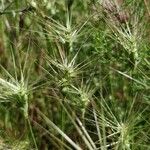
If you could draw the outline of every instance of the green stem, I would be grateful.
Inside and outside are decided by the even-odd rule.
[[[35,146],[35,149],[38,150],[38,148],[35,138],[32,128],[29,118],[27,118],[27,121],[31,135]]]

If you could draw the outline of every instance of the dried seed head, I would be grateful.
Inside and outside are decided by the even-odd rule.
[[[114,20],[116,19],[115,18],[120,22],[121,23],[126,23],[124,22],[128,21],[129,17],[129,14],[125,11],[127,10],[121,10],[121,5],[123,4],[123,0],[115,0],[117,1],[109,0],[103,0],[102,5],[102,6],[104,9],[104,11],[110,15],[112,15],[112,17],[115,17]]]
[[[116,9],[116,7],[112,1],[107,0],[103,0],[102,5],[102,6],[106,11],[110,12],[114,12]]]
[[[123,11],[119,12],[117,15],[116,13],[116,17],[120,23],[124,23],[128,21],[129,19],[129,14],[127,12]]]

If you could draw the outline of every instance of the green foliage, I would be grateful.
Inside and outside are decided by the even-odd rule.
[[[128,0],[124,0],[123,3],[117,3],[119,0],[107,2],[107,0],[50,0],[13,0],[1,0],[0,3],[0,103],[0,149],[23,150],[33,149],[46,150],[94,150],[98,149],[103,150],[142,150],[149,149],[150,135],[150,121],[149,117],[150,113],[150,98],[149,94],[150,86],[150,64],[149,59],[150,50],[149,31],[150,3],[146,0],[142,1]]]

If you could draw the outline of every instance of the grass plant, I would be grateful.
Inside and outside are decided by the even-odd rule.
[[[150,44],[149,37],[150,29],[149,24],[150,20],[150,3],[146,0],[109,0],[68,0],[63,1],[36,0],[0,0],[0,90],[0,150],[101,150],[150,150],[150,121],[149,117],[150,113],[150,98],[149,94],[150,86]]]

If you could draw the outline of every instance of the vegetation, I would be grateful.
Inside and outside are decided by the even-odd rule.
[[[109,0],[50,0],[1,0],[0,3],[0,103],[0,149],[7,150],[75,150],[150,150],[150,97],[149,93],[150,89],[150,44],[149,37],[150,29],[149,25],[150,21],[150,4],[148,0]]]

